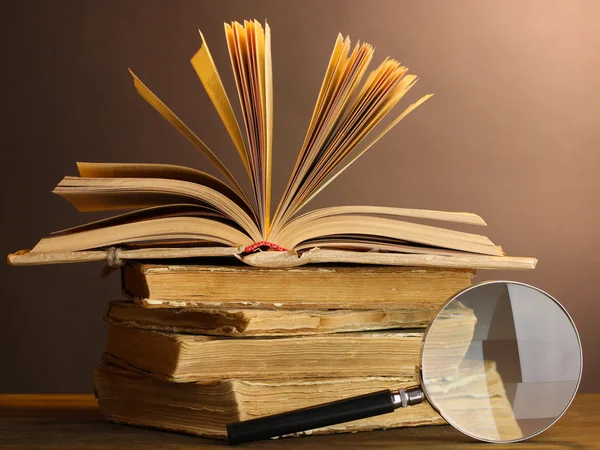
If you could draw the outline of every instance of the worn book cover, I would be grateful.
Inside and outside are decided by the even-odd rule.
[[[209,306],[189,308],[145,308],[131,301],[114,301],[109,303],[108,309],[105,314],[105,321],[110,325],[178,333],[239,337],[249,336],[296,335],[320,334],[404,328],[425,328],[438,310],[431,308],[412,309],[399,307],[395,309],[351,309],[330,310],[326,309],[294,310],[278,308],[266,309],[247,309],[213,308]]]
[[[142,372],[103,364],[94,374],[94,386],[100,409],[109,420],[122,423],[185,433],[209,438],[226,439],[226,424],[279,413],[294,409],[307,407],[324,402],[335,401],[383,389],[407,387],[416,383],[415,375],[386,377],[374,376],[337,379],[316,378],[280,380],[259,379],[251,380],[229,379],[210,384],[194,383],[169,383],[149,376]],[[411,407],[398,410],[392,413],[325,427],[306,432],[301,434],[324,434],[365,431],[411,426],[444,424],[444,420],[425,402]]]
[[[446,300],[457,292],[471,285],[474,274],[474,270],[441,268],[341,265],[317,265],[292,268],[255,268],[240,264],[236,266],[161,264],[129,264],[122,269],[122,288],[124,293],[145,308],[182,308],[209,307],[221,309],[237,308],[280,309],[350,309],[357,310],[375,308],[384,310],[429,311],[439,308]]]

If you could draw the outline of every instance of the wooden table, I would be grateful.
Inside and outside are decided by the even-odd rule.
[[[63,450],[84,448],[89,449],[189,449],[200,450],[229,448],[226,443],[164,432],[149,430],[105,422],[92,395],[0,395],[0,448],[58,449]],[[535,449],[600,449],[600,394],[582,394],[577,397],[569,410],[560,421],[544,433],[526,442],[514,444],[490,444],[477,442],[463,435],[449,426],[421,427],[363,433],[305,437],[250,443],[235,447],[241,449],[326,449],[330,448],[351,449],[461,449],[473,444],[477,450],[510,448],[516,450],[520,448]]]

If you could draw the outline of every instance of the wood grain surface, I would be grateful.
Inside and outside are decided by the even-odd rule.
[[[21,449],[124,449],[190,449],[199,450],[228,448],[227,443],[109,423],[104,421],[92,395],[0,395],[0,448]],[[473,444],[477,450],[510,448],[516,450],[520,448],[535,449],[600,449],[600,394],[580,394],[563,417],[551,428],[544,433],[528,441],[514,444],[490,444],[477,442],[448,426],[422,427],[363,433],[302,437],[251,443],[235,447],[242,449],[330,449],[461,449]]]

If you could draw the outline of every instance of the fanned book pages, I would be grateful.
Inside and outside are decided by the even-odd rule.
[[[375,206],[334,206],[306,212],[306,205],[412,111],[432,96],[427,94],[408,106],[395,108],[418,79],[399,62],[388,57],[374,68],[369,68],[375,50],[367,43],[351,44],[350,38],[339,35],[335,42],[304,140],[288,183],[278,204],[273,203],[271,196],[274,117],[270,27],[255,21],[225,24],[225,34],[240,107],[237,117],[202,33],[200,50],[191,58],[191,63],[223,123],[242,162],[251,190],[247,192],[214,152],[132,72],[134,86],[140,95],[211,161],[221,178],[190,168],[166,164],[100,163],[78,162],[79,177],[66,176],[53,191],[70,202],[80,211],[129,210],[117,216],[61,231],[42,239],[33,249],[9,255],[9,263],[16,265],[103,260],[116,263],[127,260],[213,256],[237,257],[250,265],[265,267],[289,267],[311,263],[353,263],[466,268],[534,268],[535,258],[508,257],[485,236],[416,222],[429,220],[482,226],[486,223],[476,214]]]

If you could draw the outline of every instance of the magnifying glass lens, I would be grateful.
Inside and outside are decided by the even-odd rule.
[[[421,369],[422,386],[428,401],[452,425],[464,433],[478,439],[493,442],[511,442],[526,439],[543,431],[554,423],[565,411],[573,399],[579,383],[582,367],[581,345],[573,322],[562,306],[549,295],[533,287],[511,282],[494,282],[467,289],[455,297],[440,311],[428,330],[423,343]]]

